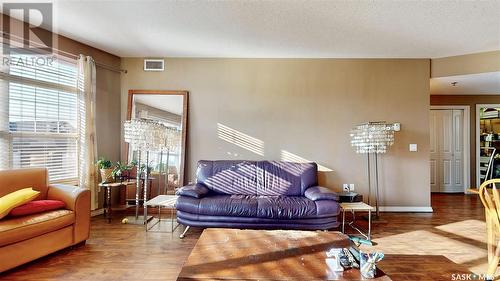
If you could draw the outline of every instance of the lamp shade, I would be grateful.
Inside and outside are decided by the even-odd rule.
[[[124,121],[124,137],[125,141],[131,145],[133,150],[144,151],[159,151],[165,149],[167,142],[167,127],[161,123],[153,120],[137,118],[139,119],[135,119]]]
[[[166,131],[167,137],[165,145],[164,150],[169,151],[173,151],[177,149],[177,148],[180,144],[181,135],[181,131],[177,128],[173,127],[166,127]]]
[[[364,154],[369,153],[386,153],[387,149],[394,143],[394,132],[392,124],[388,124],[384,121],[380,121],[378,122],[369,122],[362,124],[358,125],[351,130],[350,134],[351,140],[351,145],[355,148],[355,152]]]

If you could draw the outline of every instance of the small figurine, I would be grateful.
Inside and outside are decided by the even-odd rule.
[[[376,253],[360,253],[360,269],[361,275],[365,278],[374,278],[376,274],[376,263],[383,259],[384,258],[384,254],[379,252],[374,252]]]
[[[341,248],[333,248],[326,252],[327,257],[326,262],[326,263],[331,270],[335,272],[345,271],[341,264],[341,255],[343,255],[343,249]]]

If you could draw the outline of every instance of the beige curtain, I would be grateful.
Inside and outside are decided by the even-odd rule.
[[[0,78],[0,170],[9,169],[11,166],[10,151],[11,147],[10,145],[11,137],[9,133],[9,82],[6,80]],[[5,73],[9,73],[9,68],[8,64],[0,64],[0,72]]]
[[[80,55],[78,62],[78,103],[79,107],[78,118],[79,146],[78,145],[79,167],[79,187],[91,189],[91,209],[94,210],[98,208],[98,178],[95,163],[97,159],[97,153],[95,129],[95,121],[96,107],[95,103],[96,99],[96,70],[94,60],[89,56]]]

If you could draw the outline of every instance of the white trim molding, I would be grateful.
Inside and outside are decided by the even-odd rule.
[[[432,207],[418,206],[381,206],[379,208],[381,212],[396,212],[421,213],[432,213],[433,211]]]

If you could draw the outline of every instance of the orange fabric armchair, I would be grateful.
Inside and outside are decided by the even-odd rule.
[[[65,209],[51,211],[20,217],[7,217],[0,220],[0,272],[4,271],[62,249],[85,241],[89,237],[90,225],[90,190],[73,186],[57,184],[49,185],[47,169],[41,168],[21,169],[0,171],[0,197],[9,193],[23,188],[30,187],[41,192],[35,200],[50,199],[63,201],[66,205]]]

